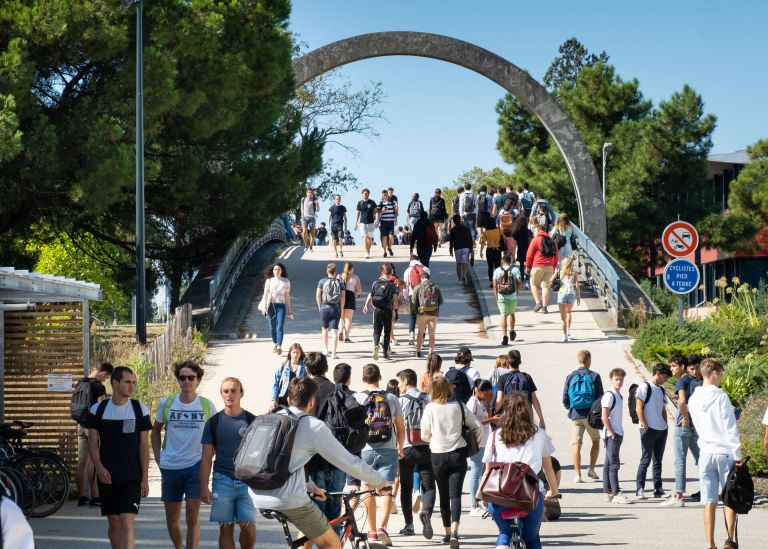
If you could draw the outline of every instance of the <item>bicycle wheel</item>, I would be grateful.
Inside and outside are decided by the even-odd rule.
[[[58,457],[45,453],[24,456],[19,459],[19,469],[29,477],[34,491],[35,501],[30,516],[37,518],[47,517],[59,510],[69,496],[70,484],[68,469]]]
[[[13,499],[22,510],[26,516],[29,516],[34,506],[34,491],[30,480],[24,472],[11,467],[3,466],[0,469],[0,474],[4,475],[8,482],[12,482],[14,486],[14,490],[16,495]]]
[[[22,497],[21,493],[23,490],[20,479],[11,472],[12,470],[4,468],[0,468],[0,493],[5,497],[14,501],[17,505],[20,504]]]

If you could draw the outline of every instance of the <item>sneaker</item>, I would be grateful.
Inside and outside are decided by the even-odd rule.
[[[383,360],[384,360],[388,361],[392,359],[391,358],[388,353],[384,353],[383,356]]]
[[[588,477],[592,479],[598,480],[600,478],[597,473],[593,470],[589,470],[587,474]]]
[[[413,332],[411,332],[409,333],[409,337],[408,344],[410,345],[414,345],[415,343],[415,337]]]
[[[100,507],[100,498],[98,497],[94,498],[91,498],[89,502],[89,506],[92,508]]]
[[[460,546],[459,541],[459,537],[457,533],[453,533],[450,537],[449,542],[450,549],[459,549]]]
[[[413,496],[412,512],[414,513],[418,513],[420,509],[421,505],[422,498],[420,493],[416,492],[414,498]]]
[[[366,253],[365,259],[370,259],[370,253]]]
[[[536,303],[533,309],[533,312],[537,312],[542,309],[542,305],[540,303]]]
[[[273,348],[273,353],[277,353],[278,346],[276,345],[274,345]]]
[[[608,502],[612,502],[614,498],[614,495],[610,493],[605,493],[604,496],[605,501]]]
[[[325,356],[328,356],[328,350],[326,349],[322,349],[321,354]]]
[[[507,346],[508,344],[508,338],[505,334],[505,336],[503,336],[501,345],[503,346]]]
[[[345,343],[350,343],[353,341],[348,337],[347,336],[344,340]]]
[[[386,546],[390,547],[393,545],[391,539],[388,534],[384,528],[378,528],[378,538],[379,542]],[[369,537],[370,540],[370,534]]]
[[[638,489],[636,492],[636,498],[639,500],[644,500],[648,499],[646,495],[645,494],[644,489]]]
[[[528,282],[525,282],[524,287],[525,290],[530,290],[530,287]]]
[[[510,341],[514,341],[516,338],[516,331],[512,330],[509,334]]]
[[[696,502],[700,502],[700,492],[697,492],[692,494],[688,497],[693,501]]]
[[[336,352],[333,352],[330,357],[332,360],[336,360],[337,359],[337,355]]]
[[[384,250],[383,255],[384,258],[388,257],[387,256],[387,252],[388,251]]]
[[[433,530],[431,524],[430,516],[426,513],[422,512],[419,514],[419,518],[422,524],[423,529],[422,531],[422,535],[425,539],[430,540],[433,536]]]
[[[394,255],[392,248],[389,248],[389,253],[390,257],[393,257]]]
[[[738,543],[730,539],[726,539],[723,546],[724,549],[738,549]]]
[[[615,504],[632,504],[634,503],[631,499],[627,498],[628,497],[621,492],[615,495],[614,496],[612,502]]]
[[[546,306],[545,306],[541,308],[541,313],[546,314],[548,313],[548,310]]]
[[[396,346],[398,345],[398,342],[396,338],[393,338],[391,341],[391,345]]]
[[[276,351],[276,354],[279,356],[283,355],[282,354],[282,350],[279,346]]]
[[[379,346],[375,344],[374,349],[372,355],[373,361],[378,360],[379,356]]]
[[[371,542],[379,542],[379,536],[375,533],[368,533],[367,536],[368,541]]]
[[[415,529],[413,524],[407,524],[403,529],[399,531],[399,534],[405,536],[411,536],[415,535]]]
[[[470,508],[469,516],[476,517],[482,517],[484,513],[483,509],[479,506],[478,506]]]
[[[669,508],[680,508],[685,506],[684,502],[682,498],[673,497],[659,504],[660,507]]]
[[[583,483],[582,477],[577,475],[577,476],[574,477],[574,483]]]
[[[79,507],[83,507],[89,505],[89,498],[85,496],[81,496],[78,500],[77,506]]]
[[[447,544],[450,542],[451,536],[450,534],[447,534],[443,536],[442,541],[443,544]]]
[[[660,491],[654,491],[653,496],[654,498],[665,499],[671,496],[669,495],[668,495],[662,490]]]
[[[416,358],[420,358],[422,357],[422,353],[421,350],[416,350],[415,352],[415,356]]]
[[[568,338],[567,334],[563,334],[562,341],[563,342],[568,342],[569,339]]]
[[[340,257],[344,257],[343,251],[340,251],[339,253]]]

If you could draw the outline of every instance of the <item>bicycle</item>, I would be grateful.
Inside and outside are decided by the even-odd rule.
[[[524,540],[523,533],[523,524],[520,516],[514,516],[506,520],[511,521],[512,531],[513,531],[508,544],[511,549],[526,549],[527,546]],[[485,519],[491,517],[490,511],[486,511],[481,518]]]
[[[326,497],[341,497],[344,507],[343,515],[328,522],[333,530],[341,529],[340,539],[342,547],[348,540],[352,549],[387,549],[382,543],[368,541],[367,534],[359,531],[351,502],[352,499],[362,496],[372,497],[378,495],[376,490],[368,490],[356,491],[347,492],[328,492]],[[277,510],[261,509],[261,513],[265,518],[279,521],[282,525],[286,544],[289,549],[298,549],[310,540],[305,535],[295,540],[291,537],[289,522],[285,516]]]

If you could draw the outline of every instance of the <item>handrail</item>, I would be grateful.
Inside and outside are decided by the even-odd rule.
[[[578,240],[579,249],[578,252],[587,257],[593,270],[587,273],[593,278],[593,286],[596,282],[600,287],[596,289],[606,297],[613,309],[614,316],[618,313],[621,301],[621,280],[620,276],[605,256],[604,251],[595,243],[578,227],[572,223],[573,231]]]

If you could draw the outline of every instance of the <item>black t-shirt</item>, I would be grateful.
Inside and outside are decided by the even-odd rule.
[[[100,397],[106,396],[106,390],[104,384],[97,379],[93,378],[85,378],[80,382],[88,382],[90,385],[91,396],[90,403],[91,406],[97,402],[98,402]]]
[[[520,374],[526,378],[530,391],[528,395],[529,401],[532,397],[532,393],[537,391],[537,388],[533,379],[531,375],[525,372],[520,372],[519,370],[515,370],[507,373],[501,376],[498,381],[497,386],[497,390],[503,392],[507,379],[511,376],[515,374]]]
[[[323,410],[327,401],[335,391],[335,384],[324,376],[312,377],[319,387],[316,396],[316,401],[313,413],[314,417],[319,417],[319,415]]]
[[[329,209],[331,216],[331,226],[343,226],[347,210],[345,206],[341,205],[336,206],[334,203]]]
[[[360,223],[367,224],[374,223],[375,216],[375,212],[377,208],[376,204],[373,200],[369,199],[367,201],[363,200],[358,202],[357,209],[360,213]]]
[[[459,224],[452,227],[449,234],[449,240],[452,245],[453,249],[459,249],[472,248],[473,246],[472,236],[468,228],[464,224]]]

